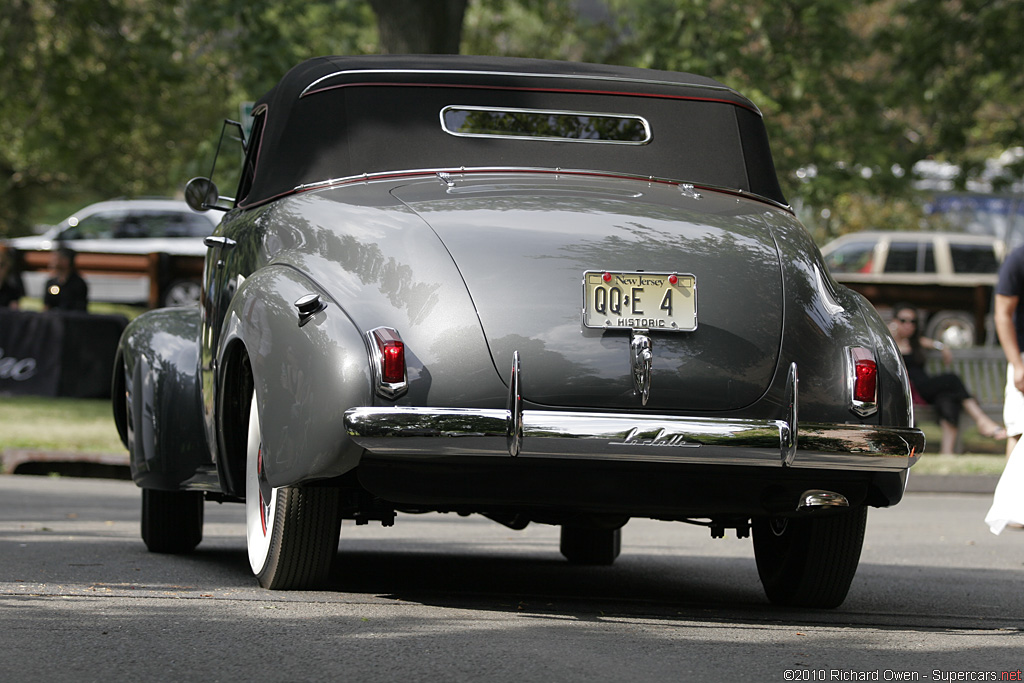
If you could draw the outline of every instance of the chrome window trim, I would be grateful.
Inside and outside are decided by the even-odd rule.
[[[526,108],[481,106],[475,105],[447,105],[440,110],[439,115],[442,130],[450,135],[457,137],[511,140],[540,141],[641,146],[651,143],[653,133],[649,122],[645,117],[634,114],[592,112],[569,110],[538,109]],[[645,136],[643,140],[637,141],[560,137],[556,136],[530,135],[505,135],[494,133],[467,133],[450,130],[445,120],[445,113],[454,110],[557,115],[561,116],[594,117],[635,120],[640,122],[644,128]]]

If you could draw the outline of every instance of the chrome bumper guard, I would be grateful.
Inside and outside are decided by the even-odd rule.
[[[718,465],[734,465],[878,471],[899,471],[909,468],[917,459],[924,445],[923,433],[918,429],[844,424],[800,423],[799,437],[785,420],[738,420],[718,418],[687,418],[672,416],[522,410],[517,431],[511,410],[397,407],[352,408],[345,413],[345,425],[354,442],[373,454],[413,457],[483,456],[576,459]]]
[[[914,465],[926,441],[920,429],[853,424],[798,423],[798,376],[796,363],[789,366],[786,381],[786,420],[763,420],[683,417],[668,415],[524,410],[521,394],[519,353],[513,354],[507,409],[422,408],[418,407],[356,407],[345,412],[345,424],[352,441],[373,454],[425,458],[458,456],[517,457],[771,467],[900,472]]]

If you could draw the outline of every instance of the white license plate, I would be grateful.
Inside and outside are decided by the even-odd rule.
[[[635,329],[677,331],[692,331],[697,328],[696,281],[693,274],[640,272],[586,271],[584,275],[584,294],[583,323],[585,327],[609,329]]]

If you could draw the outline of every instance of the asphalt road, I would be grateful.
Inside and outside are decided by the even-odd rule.
[[[239,680],[282,681],[552,681],[1019,680],[1024,663],[1024,531],[992,536],[982,521],[991,499],[988,495],[914,493],[892,510],[872,510],[860,568],[847,602],[838,610],[780,610],[769,605],[761,593],[749,539],[711,539],[703,528],[633,519],[623,531],[623,555],[612,568],[577,568],[560,560],[557,529],[535,525],[517,533],[483,519],[446,515],[402,516],[394,528],[344,526],[332,591],[271,593],[257,588],[246,567],[242,506],[206,504],[205,540],[195,555],[179,557],[148,554],[138,537],[139,493],[130,482],[0,475],[0,681]]]

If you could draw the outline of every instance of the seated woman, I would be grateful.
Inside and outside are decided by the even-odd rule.
[[[933,349],[941,351],[945,365],[952,362],[952,354],[943,344],[920,335],[917,324],[918,318],[916,308],[902,304],[894,307],[893,334],[905,362],[911,383],[922,399],[933,406],[937,412],[942,433],[940,453],[951,453],[955,444],[961,410],[965,411],[975,420],[979,432],[984,436],[996,439],[1005,439],[1007,435],[1005,430],[985,414],[977,400],[972,397],[959,377],[951,372],[930,377],[925,369],[925,349]]]

